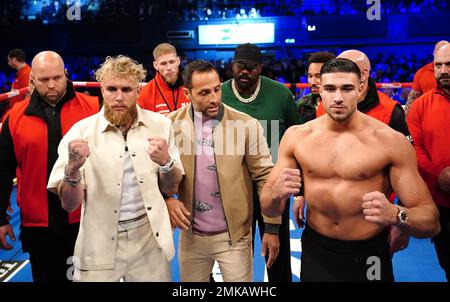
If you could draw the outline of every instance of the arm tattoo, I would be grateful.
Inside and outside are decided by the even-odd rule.
[[[178,168],[174,168],[173,170],[166,174],[159,173],[159,187],[161,192],[169,196],[175,194],[178,190],[178,186],[181,181],[182,176]]]
[[[408,96],[407,101],[405,105],[405,111],[406,115],[408,113],[410,108],[412,104],[415,100],[416,99],[421,95],[418,91],[416,91],[413,89],[412,88]]]
[[[75,162],[73,161],[78,162],[81,158],[80,154],[74,151],[75,150],[70,150],[69,153],[69,161],[73,162]]]

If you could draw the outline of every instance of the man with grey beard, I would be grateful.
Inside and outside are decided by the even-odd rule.
[[[412,104],[410,111],[407,117],[408,126],[414,141],[414,147],[417,155],[418,161],[419,172],[426,182],[440,213],[440,219],[441,231],[433,240],[440,264],[445,271],[447,280],[450,278],[450,153],[448,150],[448,144],[450,141],[450,125],[449,121],[450,113],[450,44],[447,44],[436,51],[434,58],[434,73],[437,84],[437,87],[421,96]]]
[[[405,105],[405,111],[407,115],[413,102],[420,96],[436,87],[436,82],[434,76],[434,64],[435,63],[431,62],[417,70],[414,76],[412,87],[408,95],[407,101]],[[435,44],[435,47],[433,53],[433,57],[437,51],[443,46],[450,43],[445,40],[441,40]]]

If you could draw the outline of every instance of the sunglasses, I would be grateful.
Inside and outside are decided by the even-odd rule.
[[[258,64],[249,63],[235,62],[235,66],[240,70],[244,70],[244,69],[251,72],[257,68],[258,66]]]

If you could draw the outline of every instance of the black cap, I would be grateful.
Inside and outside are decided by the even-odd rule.
[[[260,49],[255,45],[254,44],[246,43],[247,44],[242,44],[236,47],[234,55],[233,62],[250,62],[256,64],[262,64],[262,57]]]

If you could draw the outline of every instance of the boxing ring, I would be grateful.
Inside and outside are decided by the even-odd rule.
[[[446,281],[443,272],[440,268],[435,255],[434,249],[429,239],[419,239],[411,238],[408,249],[396,253],[393,259],[394,274],[396,281],[403,282],[427,282]],[[20,242],[16,242],[14,251],[0,251],[0,262],[4,259],[9,266],[18,265],[17,270],[3,281],[10,282],[27,282],[32,281],[30,266],[28,260],[28,254],[21,252],[21,247]],[[297,227],[293,221],[292,216],[292,211],[290,211],[291,215],[290,223],[291,253],[291,264],[294,282],[298,282],[299,278],[301,259],[301,236],[302,230]],[[255,243],[254,266],[253,279],[257,282],[262,282],[267,280],[267,275],[265,269],[264,260],[260,255],[261,244],[259,240],[259,235],[255,235]],[[20,224],[19,210],[15,202],[17,191],[14,187],[11,202],[14,210],[10,222],[13,227],[16,234],[20,232],[19,228]],[[412,83],[376,83],[377,89],[411,89]],[[8,101],[12,97],[28,94],[30,88],[26,87],[21,89],[0,94],[0,102]],[[76,89],[99,88],[101,83],[95,82],[76,82],[72,83]],[[285,83],[283,84],[291,90],[303,90],[309,88],[308,83]],[[173,261],[172,265],[172,269],[174,281],[179,281],[177,261]],[[213,270],[214,278],[217,282],[222,280],[217,264],[216,264]],[[174,241],[176,245],[178,241],[179,232],[177,229],[174,234]],[[147,83],[141,83],[142,86]]]
[[[413,83],[397,83],[376,83],[377,89],[394,89],[411,88]],[[29,87],[25,87],[20,89],[0,94],[0,102],[4,101],[16,96],[24,95],[29,92]],[[72,85],[76,88],[99,88],[101,83],[95,82],[75,81]],[[285,86],[291,89],[295,88],[296,89],[304,89],[309,88],[309,84],[305,83],[284,83]],[[143,86],[147,83],[141,83],[141,86]]]
[[[376,87],[379,89],[395,89],[406,88],[410,88],[412,87],[412,83],[398,83],[392,82],[394,83],[376,83]],[[294,87],[300,89],[304,89],[309,88],[309,84],[305,83],[285,83],[284,85],[289,88],[293,88]]]

